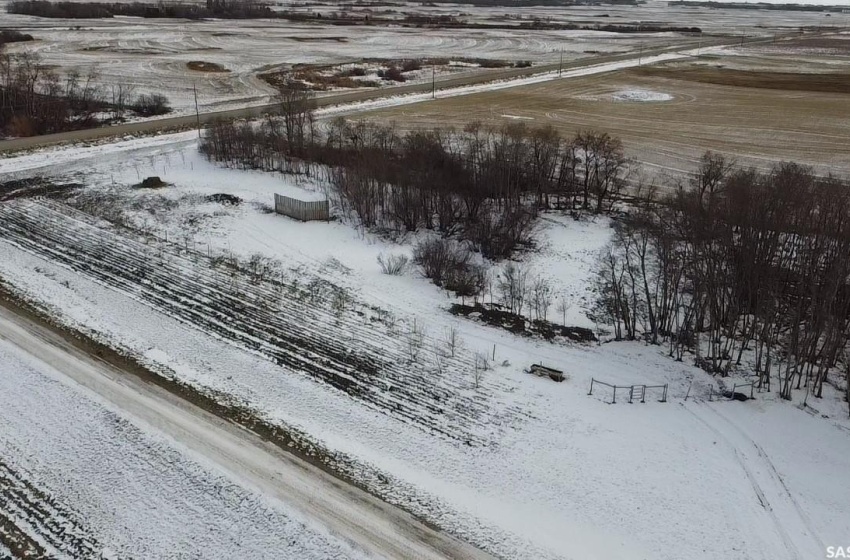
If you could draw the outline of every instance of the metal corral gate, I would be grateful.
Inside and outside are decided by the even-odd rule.
[[[321,201],[304,201],[295,199],[281,195],[275,193],[275,212],[296,219],[303,221],[315,221],[317,220],[328,221],[330,217],[329,212],[329,203],[327,200]]]

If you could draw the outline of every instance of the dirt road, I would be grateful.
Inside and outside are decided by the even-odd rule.
[[[108,127],[81,130],[12,140],[0,141],[0,153],[24,150],[42,146],[110,137],[153,133],[160,131],[183,129],[192,127],[219,119],[249,118],[275,111],[277,105],[270,104],[229,110],[143,121]],[[717,38],[707,39],[689,38],[665,47],[621,54],[600,56],[559,64],[547,64],[524,68],[490,71],[438,80],[435,85],[437,91],[485,83],[500,80],[520,79],[537,74],[561,70],[568,71],[609,63],[631,60],[638,60],[665,53],[670,53],[689,48],[715,46],[740,42],[740,38]],[[316,102],[319,107],[348,104],[395,96],[431,92],[433,85],[427,82],[363,91],[357,91],[318,97]],[[760,42],[768,39],[753,39],[746,42]]]
[[[328,474],[231,423],[206,412],[182,399],[129,373],[119,370],[80,351],[54,332],[18,314],[4,305],[0,305],[0,337],[88,389],[117,409],[130,421],[152,431],[158,432],[212,462],[234,480],[290,505],[363,551],[380,558],[431,559],[490,559],[489,555],[425,525],[410,515]]]

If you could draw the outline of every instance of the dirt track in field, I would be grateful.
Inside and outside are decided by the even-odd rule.
[[[699,157],[707,150],[724,153],[744,164],[764,168],[779,160],[790,160],[813,165],[820,171],[850,176],[850,94],[820,89],[849,91],[848,75],[807,75],[751,73],[677,64],[650,68],[635,68],[616,73],[561,80],[401,107],[390,108],[363,114],[364,118],[395,122],[399,128],[432,127],[436,124],[459,126],[474,121],[495,125],[511,122],[534,126],[552,125],[566,136],[584,129],[604,130],[623,139],[627,155],[641,161],[647,177],[669,172],[675,175],[692,170]],[[668,101],[625,101],[616,99],[616,95],[635,90],[673,96]]]

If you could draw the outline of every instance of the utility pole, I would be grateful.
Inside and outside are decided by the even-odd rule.
[[[199,111],[198,100],[196,86],[195,82],[193,82],[193,87],[194,99],[196,111],[196,116],[198,132],[198,137],[201,138],[201,125]]]
[[[435,69],[435,65],[432,65],[432,99],[435,99],[436,95],[436,86],[435,75],[436,71]]]

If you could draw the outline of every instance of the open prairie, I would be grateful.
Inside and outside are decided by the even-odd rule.
[[[702,30],[704,41],[732,36],[765,37],[818,26],[850,26],[850,14],[668,6],[666,2],[651,1],[637,6],[583,6],[487,7],[452,4],[395,3],[387,7],[313,2],[295,6],[282,3],[273,5],[276,10],[327,15],[342,11],[355,18],[371,17],[400,22],[377,25],[335,25],[330,23],[289,21],[282,19],[237,20],[219,19],[199,20],[118,17],[106,19],[51,19],[4,13],[2,26],[31,34],[36,41],[7,46],[9,52],[35,51],[44,63],[65,76],[73,70],[86,74],[92,67],[98,71],[98,82],[108,89],[117,84],[131,85],[137,93],[164,93],[177,112],[194,112],[194,89],[202,111],[265,102],[276,91],[257,75],[290,69],[295,64],[336,65],[371,58],[426,58],[467,57],[531,62],[535,65],[558,62],[562,52],[566,62],[619,53],[643,51],[670,45],[698,45],[699,37],[671,32],[647,33],[618,33],[588,29],[535,29],[532,22],[583,27],[645,25],[661,28],[696,27]],[[399,21],[405,17],[449,17],[488,28],[419,27]],[[0,10],[5,11],[7,1],[0,0]],[[203,68],[217,68],[223,71],[211,72]]]
[[[759,56],[743,48],[731,55],[724,52],[651,67],[633,68],[614,73],[559,80],[412,105],[382,109],[363,116],[397,124],[401,128],[430,127],[437,123],[460,127],[475,120],[492,125],[514,122],[534,126],[554,126],[566,136],[585,129],[600,129],[623,139],[627,154],[643,163],[647,175],[690,171],[701,154],[708,150],[725,153],[745,164],[763,168],[778,160],[791,160],[815,166],[819,171],[846,174],[850,166],[848,147],[850,143],[850,59],[845,55],[820,55],[821,63],[813,62],[804,69],[778,58]],[[848,44],[846,39],[831,39]]]

